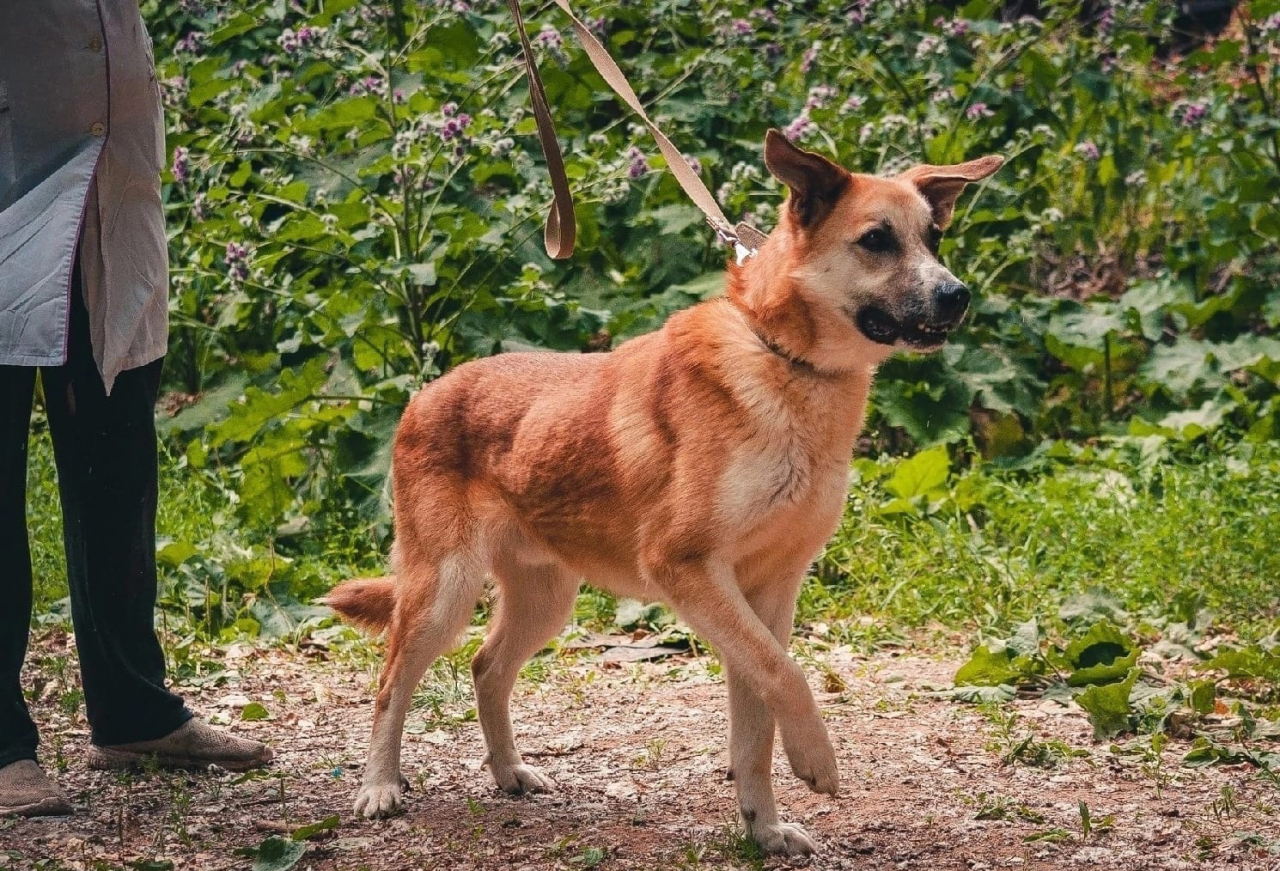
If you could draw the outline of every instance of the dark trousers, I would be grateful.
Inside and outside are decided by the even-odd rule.
[[[154,417],[162,360],[119,374],[108,397],[91,351],[87,316],[77,275],[73,283],[68,363],[40,369],[56,461],[73,621],[92,740],[101,746],[160,738],[191,718],[181,699],[165,689],[165,660],[153,626],[156,595],[155,524],[157,497],[157,446]],[[0,767],[22,759],[35,759],[38,736],[21,691],[20,672],[25,657],[32,610],[32,574],[25,515],[25,488],[28,435],[36,368],[0,366]]]

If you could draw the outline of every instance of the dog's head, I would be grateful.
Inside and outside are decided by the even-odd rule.
[[[798,148],[776,130],[768,131],[764,160],[771,173],[790,189],[780,224],[769,241],[788,264],[790,286],[809,311],[806,319],[815,323],[814,345],[824,359],[881,360],[895,348],[925,351],[939,349],[966,313],[971,293],[937,258],[938,246],[964,185],[989,176],[1004,163],[1000,156],[989,156],[953,166],[919,165],[890,179],[851,173],[820,155]]]

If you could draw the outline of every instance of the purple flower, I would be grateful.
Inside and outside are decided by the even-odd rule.
[[[249,275],[249,271],[247,262],[249,254],[247,246],[234,242],[229,242],[226,247],[224,261],[228,268],[228,273],[233,282],[241,282],[247,279]]]
[[[946,35],[953,38],[962,36],[968,33],[970,29],[970,25],[968,21],[963,19],[955,19],[948,21],[943,18],[939,17],[934,22],[942,31]]]
[[[447,142],[456,139],[465,139],[464,133],[466,129],[472,122],[472,117],[465,113],[460,113],[451,117],[447,117],[439,133],[441,140]]]
[[[630,162],[628,169],[628,177],[634,180],[643,177],[648,173],[649,169],[645,155],[635,146],[631,146],[627,152],[627,157]]]
[[[1114,25],[1115,12],[1113,7],[1107,6],[1099,17],[1097,24],[1097,29],[1100,34],[1106,35],[1111,31]]]
[[[188,149],[181,146],[174,148],[171,170],[175,180],[181,183],[186,180],[188,173]]]
[[[565,64],[568,60],[567,55],[564,50],[564,38],[560,31],[549,25],[545,25],[531,40],[532,44],[542,47],[555,58],[558,63]]]
[[[754,31],[752,24],[747,19],[738,18],[733,20],[731,26],[733,33],[739,36],[750,36]]]
[[[834,87],[824,84],[813,86],[809,91],[805,106],[806,113],[810,110],[823,108],[838,93]]]
[[[192,30],[176,42],[175,47],[175,52],[184,52],[194,54],[198,53],[205,40],[204,32]]]
[[[808,73],[812,68],[817,59],[821,46],[821,42],[814,42],[804,53],[800,69],[802,73]]]
[[[782,132],[787,139],[793,142],[797,141],[804,137],[815,129],[815,126],[807,114],[802,114],[797,117],[784,128]]]
[[[381,80],[374,76],[369,76],[358,80],[352,84],[349,90],[350,95],[357,96],[376,93],[380,88],[381,84]]]
[[[766,7],[761,7],[752,10],[749,14],[749,18],[754,18],[769,26],[776,26],[780,23],[777,15],[770,9]]]
[[[701,175],[702,171],[701,163],[697,157],[689,155],[684,155],[684,160],[690,168],[695,174]]]
[[[1085,140],[1074,146],[1073,152],[1091,161],[1097,161],[1100,157],[1100,151],[1098,147],[1094,142]]]
[[[1189,127],[1197,126],[1203,121],[1207,114],[1208,110],[1208,105],[1203,102],[1189,102],[1184,105],[1182,109],[1182,116],[1181,121],[1184,126]]]
[[[984,117],[991,117],[995,113],[988,107],[986,103],[978,102],[970,105],[965,112],[966,116],[970,119],[976,119]]]
[[[296,31],[286,28],[277,39],[277,43],[287,55],[296,55],[303,49],[316,43],[323,32],[323,29],[303,25]]]

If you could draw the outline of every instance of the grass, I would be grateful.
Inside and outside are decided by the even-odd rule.
[[[887,498],[876,481],[854,484],[849,511],[802,596],[800,618],[828,622],[851,641],[869,641],[928,626],[965,631],[1001,628],[1033,616],[1052,621],[1068,597],[1098,589],[1139,614],[1189,621],[1205,608],[1245,637],[1258,638],[1280,628],[1274,583],[1280,568],[1280,447],[1267,443],[1249,451],[1199,454],[1148,466],[1114,457],[1047,466],[1032,472],[1010,472],[983,465],[952,480],[944,504],[930,515],[877,515],[876,506]]]
[[[1000,629],[1032,616],[1051,621],[1069,596],[1097,588],[1138,614],[1189,620],[1203,608],[1246,638],[1260,638],[1280,628],[1280,599],[1273,594],[1280,567],[1280,446],[1270,444],[1184,451],[1180,458],[1152,462],[1120,452],[1086,452],[1083,458],[1041,462],[1030,470],[1010,471],[981,463],[950,478],[940,498],[915,513],[886,514],[882,472],[863,461],[851,491],[849,511],[801,596],[800,620],[825,623],[839,640],[869,647],[926,629],[948,634]],[[162,559],[162,603],[170,615],[188,620],[212,639],[239,631],[269,631],[262,602],[288,587],[303,603],[353,572],[376,570],[381,560],[377,538],[368,524],[319,523],[305,535],[275,539],[236,528],[233,485],[211,472],[195,472],[167,453],[162,458],[159,528],[162,544],[177,542],[195,552],[174,566]],[[37,428],[30,449],[28,506],[38,615],[67,594],[55,475],[48,437]],[[579,602],[575,619],[590,626],[607,626],[614,613],[609,596],[586,589]]]

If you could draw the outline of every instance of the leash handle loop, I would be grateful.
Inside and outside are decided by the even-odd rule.
[[[563,158],[556,134],[544,88],[536,64],[519,5],[518,0],[508,0],[508,6],[515,21],[521,44],[528,84],[537,130],[553,191],[553,200],[544,228],[544,244],[549,256],[555,259],[566,259],[572,255],[576,238],[576,223],[571,191],[565,171]]]
[[[766,235],[747,223],[730,223],[710,191],[679,150],[653,121],[622,71],[603,45],[574,13],[567,0],[554,0],[555,4],[567,15],[590,61],[608,85],[648,128],[674,177],[686,194],[703,213],[718,237],[735,250],[739,264],[758,250]],[[553,258],[562,259],[572,254],[575,232],[572,201],[561,154],[543,87],[536,66],[517,0],[508,0],[520,36],[539,136],[551,179],[555,198],[547,224],[545,237],[548,252]]]

